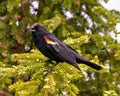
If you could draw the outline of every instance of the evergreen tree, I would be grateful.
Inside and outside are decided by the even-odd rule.
[[[120,22],[120,13],[114,10],[110,11],[106,9],[101,5],[100,0],[1,0],[0,3],[0,95],[9,96],[61,96],[120,96],[120,77],[119,79],[120,69],[120,47],[119,43],[112,35],[118,36],[116,35],[120,34],[118,33],[115,27],[118,22]],[[52,73],[45,75],[46,70],[47,70],[53,65],[44,61],[48,59],[44,56],[34,47],[31,36],[31,32],[29,30],[30,26],[35,23],[40,23],[46,27],[49,31],[54,33],[55,35],[78,51],[80,55],[81,55],[96,63],[109,67],[109,72],[101,71],[99,72],[90,68],[87,66],[81,64],[80,66],[83,72],[79,72],[78,70],[66,63],[61,63],[57,65]],[[107,3],[108,0],[103,1]]]

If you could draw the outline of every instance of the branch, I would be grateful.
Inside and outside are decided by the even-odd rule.
[[[1,90],[0,91],[0,96],[13,96],[11,94],[5,91]]]

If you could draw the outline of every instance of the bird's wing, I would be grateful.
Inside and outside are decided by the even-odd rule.
[[[52,40],[48,37],[50,36],[45,36],[47,35],[43,36],[44,39],[48,45],[52,46],[55,51],[58,52],[60,51],[60,48],[59,43],[54,40]]]
[[[54,34],[52,34],[48,37],[52,40],[54,40],[58,42],[62,45],[68,47],[68,49],[72,50],[73,51],[78,54],[78,52],[68,45],[63,42],[62,42],[55,36],[51,36]]]
[[[72,55],[74,55],[75,58],[81,58],[83,61],[84,58],[81,57],[78,53],[78,52],[68,45],[63,42],[62,42],[56,37],[52,34],[49,34],[48,36],[50,40],[57,42],[62,46],[66,48],[68,50],[69,50]],[[46,34],[46,36],[47,36],[47,35]],[[85,59],[85,60],[86,60],[87,59]]]
[[[55,37],[53,36],[55,35],[47,35],[49,36],[44,36],[45,42],[46,40],[48,50],[51,51],[52,55],[53,53],[55,57],[56,56],[58,59],[66,62],[73,65],[75,67],[79,69],[78,65],[76,64],[79,63],[83,63],[93,68],[99,70],[103,68],[101,66],[91,62],[88,60],[82,57],[72,48],[68,45],[66,45],[66,44],[62,42],[58,39]]]
[[[47,46],[46,46],[49,51],[51,51],[52,55],[53,53],[54,55],[55,56],[59,59],[71,64],[74,64],[76,62],[75,59],[74,55],[71,53],[71,49],[70,51],[69,49],[66,45],[66,44],[62,42],[53,35],[51,34],[47,35],[44,35],[43,37],[47,44]]]

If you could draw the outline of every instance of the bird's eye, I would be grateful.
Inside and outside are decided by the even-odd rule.
[[[31,29],[33,30],[31,31],[39,31],[41,27],[39,24],[34,24],[36,25],[33,25]]]
[[[32,26],[32,28],[30,29],[34,30],[36,29]]]
[[[39,26],[37,25],[33,27],[35,28],[33,29],[38,30],[39,28]]]

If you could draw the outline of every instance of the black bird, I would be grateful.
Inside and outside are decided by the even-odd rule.
[[[68,45],[61,41],[53,34],[47,31],[42,25],[38,24],[34,24],[31,28],[32,36],[35,46],[39,49],[40,52],[51,60],[57,61],[56,62],[56,64],[48,71],[51,71],[54,67],[56,65],[60,62],[66,62],[73,66],[79,70],[81,71],[80,68],[79,68],[77,63],[82,63],[91,67],[97,70],[101,70],[103,67],[92,62],[91,62],[88,60],[82,57],[72,48]]]

